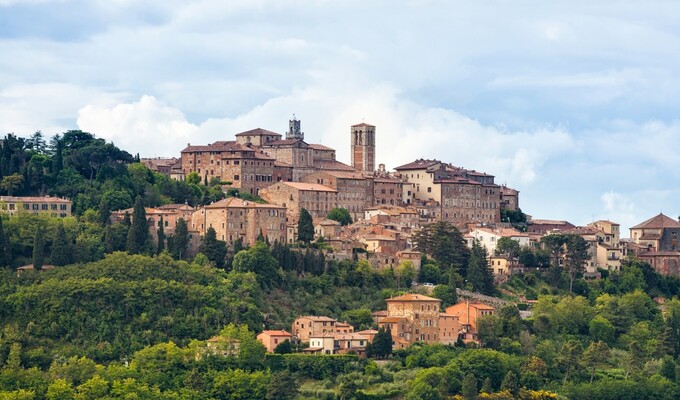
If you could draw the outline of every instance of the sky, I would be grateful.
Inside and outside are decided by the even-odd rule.
[[[495,181],[520,190],[520,208],[537,219],[565,219],[579,226],[602,218],[621,223],[624,238],[630,227],[661,212],[676,219],[680,214],[680,1],[630,1],[416,0],[406,1],[278,0],[186,1],[163,0],[0,0],[0,132],[28,136],[38,130],[49,136],[74,128],[88,131],[142,157],[178,156],[187,143],[203,144],[232,139],[235,133],[258,127],[283,133],[294,115],[301,120],[306,141],[336,148],[338,159],[349,164],[350,125],[363,122],[376,125],[377,162],[391,169],[419,158],[434,158],[497,176]]]

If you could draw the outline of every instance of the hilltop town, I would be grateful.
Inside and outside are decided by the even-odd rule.
[[[136,378],[172,398],[191,379],[208,379],[190,389],[196,398],[236,398],[234,385],[242,385],[243,398],[263,398],[266,385],[306,398],[359,398],[343,394],[415,399],[432,389],[441,397],[468,393],[466,398],[481,396],[552,399],[557,397],[543,387],[573,394],[595,379],[609,389],[633,382],[648,390],[674,394],[675,358],[680,355],[679,248],[680,222],[660,213],[630,228],[629,238],[622,238],[619,223],[602,219],[581,227],[560,219],[539,219],[522,212],[518,189],[496,184],[493,173],[466,169],[447,161],[419,158],[390,170],[376,162],[376,127],[365,123],[350,126],[351,163],[337,161],[335,148],[307,143],[299,120],[293,119],[285,135],[259,128],[235,134],[234,139],[184,147],[175,158],[137,158],[88,132],[69,131],[55,137],[48,148],[39,131],[27,140],[9,134],[0,143],[0,264],[3,268],[0,356],[8,360],[0,376],[32,370],[57,393],[58,385],[85,393],[87,382],[74,378],[64,384],[61,371],[76,363],[96,363],[136,374]],[[149,359],[164,359],[173,353],[180,380],[169,385],[165,375],[156,382],[147,381],[156,367]],[[455,365],[447,377],[457,384],[432,388],[429,378],[412,373]],[[108,381],[101,393],[115,393],[124,382],[113,372],[104,379]],[[12,394],[25,389],[50,393],[31,381],[17,379]],[[304,381],[301,385],[292,377],[282,389],[275,379],[283,369]],[[652,389],[660,373],[669,381]],[[196,370],[217,374],[213,381]]]

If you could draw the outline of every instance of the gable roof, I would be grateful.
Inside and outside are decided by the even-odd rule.
[[[265,208],[269,209],[273,208],[280,209],[284,209],[286,208],[277,205],[271,204],[266,204],[258,203],[239,198],[233,197],[228,197],[212,204],[204,206],[208,209],[218,208]]]
[[[422,301],[441,302],[441,300],[436,298],[429,297],[424,295],[418,294],[407,293],[407,294],[392,298],[386,300],[386,302],[397,301]]]
[[[441,161],[435,160],[419,159],[414,161],[395,168],[396,171],[402,170],[421,169],[425,169],[434,165],[441,163]]]
[[[236,137],[245,136],[261,136],[265,135],[270,136],[274,135],[275,136],[281,137],[282,135],[278,133],[260,128],[257,128],[239,133],[235,135]]]
[[[324,185],[311,183],[293,182],[280,182],[280,184],[286,185],[299,190],[306,191],[334,192],[338,192],[337,191]]]
[[[629,229],[652,229],[675,228],[680,228],[680,222],[671,218],[667,216],[661,213]]]

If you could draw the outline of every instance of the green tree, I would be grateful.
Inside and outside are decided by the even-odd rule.
[[[374,337],[371,346],[373,356],[377,358],[387,358],[392,352],[392,336],[390,328],[386,328],[383,326],[378,329],[378,331]]]
[[[215,230],[213,227],[209,227],[206,232],[205,236],[203,237],[198,251],[202,253],[213,263],[219,268],[223,268],[227,252],[226,243],[223,241],[217,239]]]
[[[481,393],[485,393],[489,394],[494,393],[494,390],[492,381],[488,376],[484,381],[481,389],[480,390]]]
[[[501,390],[506,390],[510,392],[514,396],[518,396],[520,389],[519,381],[516,375],[512,371],[508,371],[501,385]]]
[[[414,236],[414,240],[416,245],[416,249],[434,258],[442,269],[449,271],[452,267],[464,275],[470,253],[460,231],[454,226],[446,221],[441,221],[422,227]]]
[[[4,190],[8,196],[12,196],[18,194],[24,186],[24,182],[25,180],[23,175],[17,173],[15,174],[9,175],[2,178],[0,182],[0,189]]]
[[[442,300],[441,307],[443,309],[452,305],[456,304],[458,301],[456,288],[454,286],[452,289],[451,285],[438,285],[434,287],[432,292],[432,296]]]
[[[72,385],[63,379],[57,379],[48,386],[46,397],[47,400],[73,400],[75,397],[75,393],[73,389]]]
[[[297,396],[299,390],[299,386],[297,381],[293,375],[287,370],[285,370],[276,374],[273,374],[268,385],[265,398],[268,400],[294,400]]]
[[[591,320],[589,324],[589,332],[590,336],[593,341],[602,341],[608,344],[613,343],[615,336],[615,328],[611,322],[602,316],[598,315]]]
[[[189,239],[188,227],[187,222],[182,218],[178,218],[175,228],[175,233],[173,237],[172,244],[171,252],[174,258],[178,260],[183,260],[187,258],[188,247],[190,238]]]
[[[5,266],[9,266],[12,260],[12,256],[9,238],[5,233],[3,226],[3,219],[0,214],[0,267]]]
[[[66,265],[70,263],[72,258],[71,257],[73,250],[68,240],[65,229],[63,224],[59,224],[57,228],[56,236],[51,248],[51,263],[54,265],[61,266]]]
[[[160,217],[159,226],[157,232],[158,239],[157,248],[156,254],[160,254],[165,248],[165,244],[166,238],[164,231],[164,221],[163,216]]]
[[[468,283],[472,285],[473,290],[489,295],[493,295],[495,292],[495,287],[493,281],[493,274],[488,264],[488,260],[486,248],[481,246],[480,241],[474,241],[470,254],[468,265],[466,278]]]
[[[340,222],[342,226],[345,226],[353,223],[352,218],[348,210],[344,208],[339,208],[335,207],[327,214],[326,218],[335,221]]]
[[[37,270],[41,270],[44,263],[45,255],[45,246],[44,231],[44,227],[40,226],[36,231],[34,240],[32,257],[33,267]]]
[[[474,374],[468,372],[465,376],[462,382],[462,395],[465,400],[473,400],[477,399],[478,395],[478,384],[477,379]]]
[[[498,256],[505,256],[511,258],[518,258],[520,254],[521,249],[520,248],[519,242],[508,237],[502,237],[496,242],[495,255]]]
[[[271,254],[269,247],[264,242],[258,242],[249,249],[240,251],[233,259],[232,266],[235,271],[244,272],[255,272],[258,281],[263,286],[271,287],[278,283],[278,272],[277,274],[278,265],[276,260]]]
[[[299,217],[298,226],[298,241],[305,243],[308,243],[314,240],[314,229],[312,217],[310,213],[304,208],[301,208]]]
[[[149,235],[147,223],[146,213],[141,195],[137,197],[135,201],[132,219],[132,225],[128,233],[126,249],[131,254],[138,254],[145,253],[148,247]]]
[[[292,353],[292,346],[291,341],[287,339],[277,345],[274,350],[274,353],[279,354],[287,354]]]
[[[591,342],[590,344],[583,353],[583,361],[585,365],[591,372],[590,379],[591,384],[594,380],[595,372],[596,368],[605,364],[606,364],[610,357],[610,353],[609,346],[605,342],[601,341],[597,341],[595,342]]]
[[[564,372],[563,383],[567,382],[571,372],[579,366],[581,355],[583,351],[581,344],[575,340],[568,340],[559,351],[555,359],[557,364]]]

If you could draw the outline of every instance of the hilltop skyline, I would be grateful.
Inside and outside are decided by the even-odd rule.
[[[679,103],[673,99],[679,88],[680,5],[673,2],[571,2],[566,5],[531,2],[503,3],[412,1],[393,3],[274,1],[181,4],[169,2],[0,1],[0,49],[6,56],[0,62],[0,132],[27,136],[39,129],[48,136],[70,129],[85,129],[141,156],[177,156],[186,143],[201,144],[232,138],[235,133],[258,127],[283,133],[293,113],[300,119],[307,139],[338,149],[338,160],[349,162],[349,125],[364,122],[376,125],[376,163],[384,163],[390,169],[418,158],[432,158],[495,175],[498,181],[520,190],[521,209],[537,218],[565,219],[580,226],[597,219],[609,219],[622,224],[622,231],[661,212],[676,219],[680,177],[680,159],[675,155],[680,141]]]

